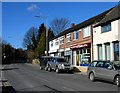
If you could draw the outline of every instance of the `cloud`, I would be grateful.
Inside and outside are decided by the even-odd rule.
[[[28,7],[27,8],[28,11],[33,11],[39,8],[36,4],[34,4]]]

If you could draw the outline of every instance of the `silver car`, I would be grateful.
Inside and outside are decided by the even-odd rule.
[[[49,72],[52,70],[54,70],[58,73],[63,70],[66,71],[71,71],[69,72],[73,73],[73,68],[69,62],[68,62],[63,58],[58,57],[54,57],[51,59],[52,60],[47,63],[47,67]]]
[[[98,60],[100,61],[94,61],[89,64],[87,74],[88,74],[88,78],[92,81],[94,81],[96,79],[101,79],[114,82],[117,86],[120,86],[120,62],[117,63],[108,61],[102,61]]]

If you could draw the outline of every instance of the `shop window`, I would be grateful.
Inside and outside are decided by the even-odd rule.
[[[80,50],[80,54],[82,54],[82,50]]]
[[[114,60],[117,61],[119,60],[119,42],[114,42]]]
[[[61,52],[61,57],[64,57],[64,52]]]
[[[87,49],[87,53],[90,53],[90,49]]]
[[[85,50],[84,48],[83,53],[86,53],[86,49]]]

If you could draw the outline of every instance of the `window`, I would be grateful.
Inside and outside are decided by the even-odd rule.
[[[90,49],[91,48],[87,49],[87,53],[90,53]]]
[[[64,42],[64,37],[60,37],[60,44],[63,44]]]
[[[97,61],[96,63],[95,61],[90,64],[91,67],[95,67],[97,63]]]
[[[115,42],[114,43],[114,60],[117,61],[119,60],[119,42],[117,41]]]
[[[70,34],[70,33],[66,35],[66,42],[70,42],[71,37]]]
[[[102,27],[102,33],[106,32],[111,31],[111,23],[108,24],[103,26]]]
[[[104,65],[104,68],[107,68],[111,65],[110,62],[106,62]]]
[[[110,43],[106,43],[105,46],[105,58],[106,60],[110,60]]]
[[[58,39],[56,39],[55,44],[57,47],[58,43]]]
[[[83,31],[83,36],[84,38],[90,36],[90,26],[88,26],[84,28]]]
[[[73,34],[73,38],[74,40],[78,39],[78,31],[74,31]]]
[[[98,47],[98,60],[102,60],[102,44],[99,44]]]
[[[51,47],[53,47],[53,41],[51,41]]]
[[[105,62],[98,62],[96,66],[97,67],[103,67],[104,63]]]

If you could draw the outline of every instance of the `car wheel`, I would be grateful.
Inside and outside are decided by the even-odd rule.
[[[60,72],[60,71],[57,66],[55,70],[57,74],[58,73]]]
[[[115,83],[119,88],[120,86],[120,76],[117,76],[115,79]]]
[[[51,67],[49,65],[48,70],[50,73],[51,71]]]
[[[74,74],[74,71],[72,70],[69,72],[72,74]]]
[[[40,65],[40,70],[42,70],[42,67]]]
[[[94,73],[90,73],[89,78],[92,82],[93,81],[95,80],[95,76]]]
[[[45,67],[45,71],[49,70],[47,69],[49,68]]]

